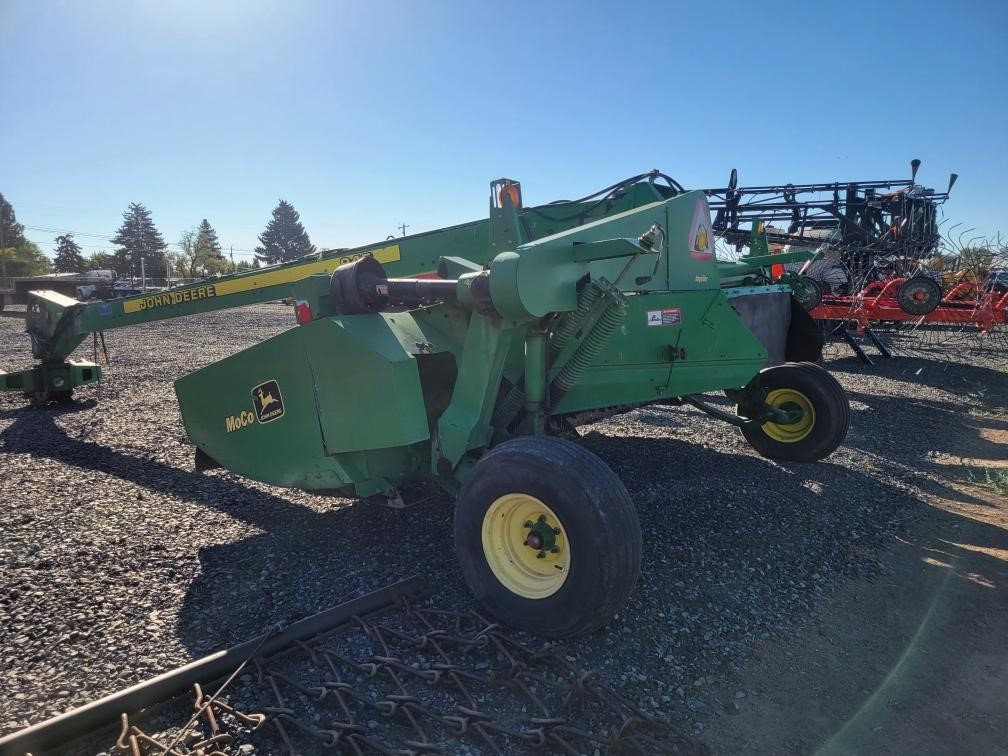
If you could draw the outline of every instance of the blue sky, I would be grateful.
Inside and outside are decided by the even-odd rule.
[[[0,0],[0,191],[13,203],[20,223],[111,236],[128,202],[144,202],[168,242],[207,216],[226,247],[250,251],[280,196],[292,202],[317,246],[348,246],[384,238],[405,221],[411,233],[485,216],[489,181],[502,176],[521,179],[527,203],[578,196],[655,166],[694,188],[722,185],[733,166],[744,184],[907,177],[911,157],[923,159],[919,182],[944,189],[950,170],[961,174],[945,214],[980,233],[1008,232],[1004,183],[1008,155],[1008,2],[643,3],[541,2],[256,2],[252,0],[102,1]],[[51,252],[53,233],[31,230],[28,236]],[[78,236],[87,253],[108,245],[99,238]]]

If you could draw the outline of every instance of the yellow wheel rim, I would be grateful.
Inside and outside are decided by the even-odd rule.
[[[815,410],[808,398],[801,392],[791,389],[777,389],[769,392],[766,398],[766,403],[774,408],[791,410],[800,409],[804,415],[798,422],[790,424],[781,424],[770,422],[762,424],[762,429],[771,439],[783,443],[795,443],[804,439],[811,433],[815,423]]]
[[[570,550],[562,524],[554,512],[538,498],[522,493],[510,493],[496,499],[487,510],[482,525],[482,541],[484,554],[490,569],[503,586],[513,593],[528,599],[543,599],[556,593],[564,583],[570,570]]]

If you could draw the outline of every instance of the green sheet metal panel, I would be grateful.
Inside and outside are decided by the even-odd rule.
[[[290,330],[180,379],[175,386],[186,430],[191,440],[213,460],[247,477],[279,485],[310,489],[334,489],[353,483],[362,495],[387,488],[384,481],[398,480],[411,473],[417,464],[407,446],[428,438],[429,433],[415,360],[404,348],[383,318],[368,315],[319,320]]]
[[[350,482],[339,466],[325,456],[316,408],[314,380],[307,360],[302,328],[295,328],[176,380],[175,387],[185,427],[191,441],[216,462],[242,475],[282,486],[309,488],[313,481],[335,488]]]
[[[327,453],[332,454],[404,446],[428,439],[429,431],[416,361],[392,330],[398,326],[392,321],[398,317],[403,322],[399,325],[412,329],[412,320],[407,313],[396,314],[343,316],[336,318],[324,318],[303,326],[305,353],[314,381],[318,411],[318,421]]]
[[[560,413],[624,404],[633,404],[724,388],[737,388],[747,383],[767,360],[766,350],[747,328],[719,290],[628,295],[628,311],[621,328],[613,335],[590,369],[554,409]]]
[[[668,235],[667,254],[662,263],[666,286],[652,286],[672,291],[716,289],[720,286],[718,264],[715,255],[715,241],[710,219],[710,211],[704,194],[700,191],[692,191],[670,200],[666,206],[667,218],[665,226]]]

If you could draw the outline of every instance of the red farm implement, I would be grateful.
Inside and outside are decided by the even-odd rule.
[[[929,311],[922,313],[908,312],[900,298],[901,288],[913,279],[901,277],[868,283],[856,296],[823,295],[821,303],[809,313],[817,320],[831,320],[855,323],[859,330],[873,323],[881,322],[967,326],[973,326],[983,333],[989,332],[999,325],[1008,325],[1008,294],[992,290],[982,291],[975,284],[963,283],[957,285]],[[926,307],[930,294],[919,291],[911,294],[912,301]]]
[[[1008,348],[1004,325],[1008,325],[1008,248],[1000,240],[968,239],[969,229],[952,240],[941,210],[958,175],[952,173],[944,192],[916,183],[920,160],[912,160],[910,178],[740,187],[734,169],[726,188],[705,190],[714,216],[712,225],[726,259],[731,256],[730,248],[756,256],[802,251],[815,252],[813,260],[771,266],[771,278],[791,284],[798,298],[827,335],[840,343],[846,342],[863,361],[871,362],[854,336],[863,336],[886,357],[891,349],[901,351]]]

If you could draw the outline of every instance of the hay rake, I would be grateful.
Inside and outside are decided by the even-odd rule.
[[[772,265],[771,278],[800,280],[806,307],[827,336],[833,336],[826,349],[847,345],[865,362],[872,362],[856,336],[861,336],[885,358],[895,353],[944,355],[949,358],[964,357],[963,352],[1008,351],[1004,327],[1008,322],[1008,247],[999,239],[993,242],[961,233],[954,239],[940,211],[958,177],[953,172],[943,193],[916,183],[920,160],[912,160],[910,179],[739,187],[735,169],[726,188],[706,190],[714,216],[713,226],[724,258],[747,247],[752,255],[814,250],[816,254],[809,262]]]

